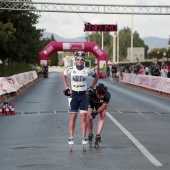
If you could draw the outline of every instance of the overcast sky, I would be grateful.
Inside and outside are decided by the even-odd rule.
[[[91,14],[59,13],[43,12],[40,13],[41,17],[38,24],[37,23],[37,28],[46,29],[47,32],[51,32],[65,38],[74,38],[85,35],[84,28],[84,22],[89,22],[92,24],[113,24],[118,23],[118,29],[123,29],[121,28],[127,27],[132,28],[132,15],[108,14]],[[138,32],[141,38],[151,36],[163,38],[169,38],[170,34],[170,15],[133,15],[133,30]],[[126,4],[143,5],[163,5],[170,6],[170,0],[114,0],[60,0],[33,0],[33,2],[43,2],[74,3],[81,3],[85,2],[87,4],[121,4],[128,5]]]

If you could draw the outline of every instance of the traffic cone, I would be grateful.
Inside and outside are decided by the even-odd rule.
[[[4,102],[2,108],[2,114],[5,115],[6,107],[6,102]]]
[[[0,116],[3,116],[2,110],[2,106],[0,106]]]
[[[7,102],[6,101],[5,110],[5,116],[9,116],[10,114],[9,110],[9,106]]]
[[[9,110],[11,115],[15,115],[15,111],[14,106],[12,103],[9,103]]]

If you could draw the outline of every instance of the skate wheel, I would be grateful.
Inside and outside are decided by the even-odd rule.
[[[74,151],[73,150],[73,147],[71,143],[70,148],[70,152]]]
[[[92,148],[92,141],[89,142],[89,147]]]
[[[86,152],[86,145],[83,145],[83,151]]]
[[[99,147],[99,143],[97,142],[95,142],[95,148],[98,149]]]

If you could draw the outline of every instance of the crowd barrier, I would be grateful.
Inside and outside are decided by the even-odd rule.
[[[121,82],[126,84],[127,85],[133,86],[144,89],[145,90],[169,97],[170,97],[170,78],[160,77],[153,76],[149,75],[145,75],[137,74],[139,75],[128,73],[123,73],[122,79]]]
[[[23,90],[31,85],[36,81],[38,77],[36,71],[29,71],[31,72],[26,72],[18,74],[8,77],[1,77],[0,80],[0,102],[1,102],[9,98],[14,96],[18,96]]]

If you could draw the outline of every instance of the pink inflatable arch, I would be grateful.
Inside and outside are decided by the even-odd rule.
[[[108,58],[108,56],[105,51],[103,51],[99,45],[94,42],[63,42],[51,41],[48,45],[44,47],[44,49],[40,52],[39,53],[39,64],[42,65],[46,65],[48,64],[48,60],[49,58],[54,52],[59,51],[80,51],[91,52],[96,56],[97,60],[98,68],[98,74],[100,78],[104,78],[103,77],[101,69],[104,64],[107,66]]]

